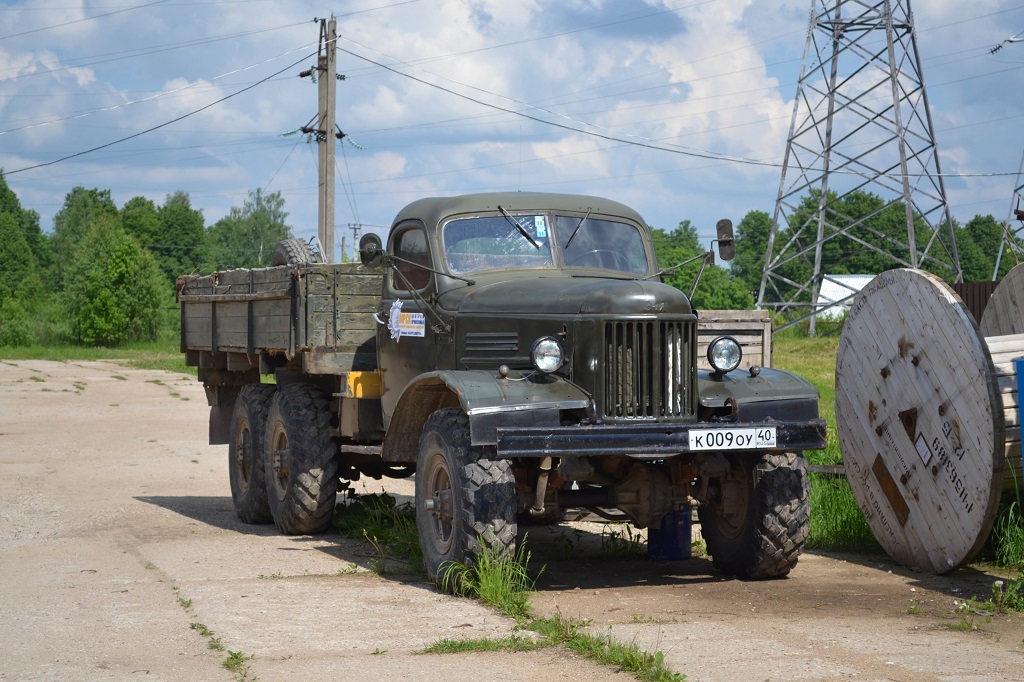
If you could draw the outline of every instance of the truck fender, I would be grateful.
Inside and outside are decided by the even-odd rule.
[[[561,410],[585,410],[590,400],[590,395],[564,378],[552,375],[534,375],[523,378],[503,378],[495,373],[483,370],[444,370],[425,373],[413,380],[404,390],[389,423],[382,448],[382,460],[389,462],[415,463],[417,456],[419,437],[423,426],[430,414],[441,408],[459,406],[469,417],[472,446],[496,445],[497,429],[503,426],[559,426]]]
[[[721,408],[727,405],[731,406],[740,421],[784,420],[788,421],[814,419],[818,417],[818,405],[819,393],[808,381],[793,373],[770,368],[758,368],[754,370],[738,370],[722,375],[704,370],[698,371],[699,402],[702,408]]]

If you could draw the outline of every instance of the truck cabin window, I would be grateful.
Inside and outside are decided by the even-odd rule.
[[[637,227],[628,223],[581,216],[556,215],[552,226],[550,216],[513,214],[507,217],[503,215],[453,219],[443,227],[443,243],[449,271],[457,275],[488,270],[554,267],[553,251],[561,250],[561,259],[565,266],[572,268],[596,268],[643,276],[650,272],[643,238]]]
[[[412,228],[401,232],[395,239],[393,255],[397,258],[395,265],[397,272],[392,272],[392,288],[398,291],[417,290],[422,289],[428,285],[430,281],[431,272],[425,268],[431,267],[425,230],[418,228]]]
[[[548,217],[543,215],[521,215],[511,214],[508,219],[504,215],[455,219],[448,222],[443,229],[443,239],[449,272],[460,274],[487,270],[539,267],[551,267],[553,263],[549,238]]]
[[[555,230],[565,265],[571,268],[595,268],[619,271],[635,275],[645,276],[650,272],[642,235],[633,224],[602,219],[560,215],[555,217]]]

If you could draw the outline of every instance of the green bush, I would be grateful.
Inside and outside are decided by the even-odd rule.
[[[7,299],[0,306],[0,346],[26,347],[32,345],[35,340],[33,321],[29,313],[19,301]]]

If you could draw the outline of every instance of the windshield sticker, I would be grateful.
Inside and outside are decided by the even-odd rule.
[[[420,337],[425,337],[425,319],[423,313],[415,312],[402,312],[403,301],[395,300],[392,305],[389,314],[389,328],[391,337],[397,341],[403,336]]]
[[[544,216],[535,216],[534,221],[536,232],[536,236],[539,238],[546,238],[547,236],[546,220]]]

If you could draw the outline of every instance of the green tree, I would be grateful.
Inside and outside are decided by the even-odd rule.
[[[12,299],[23,299],[37,294],[29,288],[34,284],[38,286],[37,268],[34,256],[26,238],[14,215],[8,212],[0,212],[0,304]]]
[[[82,241],[75,260],[70,264],[70,284],[66,301],[73,332],[80,343],[91,345],[116,345],[135,340],[153,340],[158,336],[161,304],[169,295],[168,287],[153,256],[123,229],[118,217],[106,215],[93,220]]]
[[[742,280],[737,280],[725,269],[716,265],[705,268],[691,302],[695,308],[711,310],[730,309],[748,309],[753,307],[754,301]],[[652,229],[652,238],[660,269],[666,269],[703,253],[696,230],[688,220],[684,220],[670,233],[657,229]],[[672,272],[663,275],[662,281],[688,293],[700,273],[702,259],[698,259]]]
[[[38,266],[45,267],[48,262],[48,242],[40,227],[40,222],[38,213],[32,210],[27,210],[22,207],[16,194],[8,187],[2,171],[0,169],[0,214],[9,214],[13,216],[22,232],[32,252]]]
[[[286,222],[288,214],[284,209],[285,201],[279,192],[264,195],[261,189],[250,191],[242,207],[232,207],[229,214],[210,227],[207,236],[207,255],[204,268],[211,270],[246,267],[265,267],[271,265],[274,247],[280,240],[292,237],[291,229]]]
[[[205,240],[205,227],[202,212],[192,208],[188,194],[181,190],[168,195],[165,204],[158,209],[159,227],[159,239],[149,247],[157,256],[157,261],[167,280],[173,284],[178,276],[197,270],[201,266],[203,248]]]
[[[153,246],[160,243],[160,220],[157,207],[153,201],[145,197],[137,196],[125,203],[120,212],[122,224],[126,231],[138,240],[143,247],[153,250]]]
[[[764,267],[768,241],[770,235],[772,219],[768,213],[758,210],[752,210],[747,213],[736,227],[736,255],[730,267],[733,276],[741,280],[748,291],[755,296],[759,290]]]
[[[954,226],[959,256],[965,282],[981,282],[992,281],[996,258],[1004,238],[1003,224],[991,215],[975,215],[964,227]],[[1008,249],[1004,249],[997,278],[1001,279],[1016,263],[1016,259]]]
[[[87,189],[76,187],[67,194],[63,206],[54,217],[54,229],[51,241],[51,260],[48,281],[56,290],[62,290],[68,286],[70,270],[67,266],[76,260],[83,238],[93,222],[105,218],[117,218],[118,212],[109,190]]]

